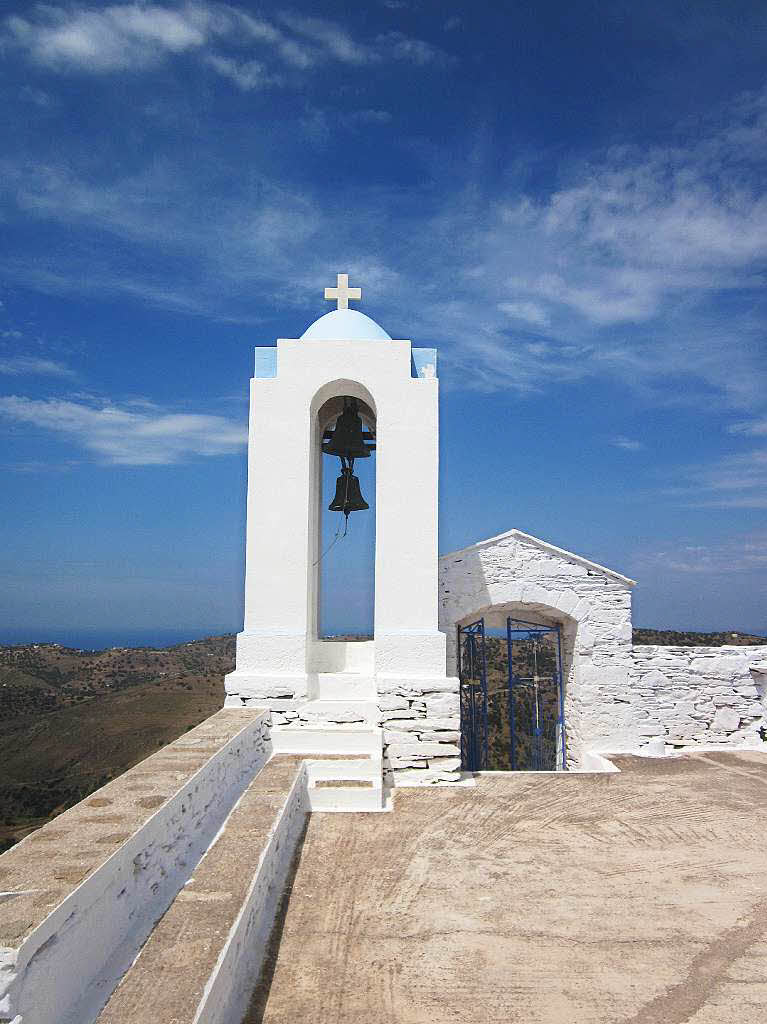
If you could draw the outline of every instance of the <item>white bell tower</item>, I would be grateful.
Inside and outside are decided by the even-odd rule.
[[[347,275],[338,275],[337,288],[327,288],[324,297],[337,300],[338,308],[314,321],[299,339],[279,339],[275,347],[257,348],[250,397],[244,629],[237,637],[236,670],[226,678],[227,706],[268,706],[273,712],[273,733],[290,732],[274,745],[289,750],[298,729],[323,730],[343,744],[344,730],[373,729],[382,741],[381,724],[400,708],[411,747],[421,740],[412,717],[424,718],[424,731],[429,731],[427,694],[440,701],[434,714],[457,721],[457,680],[446,678],[445,635],[438,630],[437,530],[438,508],[438,386],[435,349],[414,349],[409,340],[394,340],[373,320],[348,306],[349,299],[361,299],[360,288],[349,288]],[[322,640],[318,636],[318,581],[321,533],[322,439],[342,411],[344,398],[355,398],[365,426],[376,438],[376,490],[374,639],[367,643]],[[456,749],[445,746],[433,756],[442,762],[432,768],[427,757],[385,757],[384,768],[434,782],[455,772]]]

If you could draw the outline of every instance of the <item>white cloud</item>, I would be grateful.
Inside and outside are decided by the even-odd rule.
[[[613,446],[628,451],[638,451],[644,448],[643,443],[638,440],[629,438],[622,435],[620,435],[610,439],[609,443]]]
[[[170,412],[146,402],[126,405],[57,399],[32,399],[16,396],[0,396],[0,415],[13,422],[28,424],[60,434],[95,455],[99,462],[124,465],[160,465],[176,463],[194,456],[213,456],[238,452],[246,445],[247,433],[244,426],[221,416]]]
[[[669,492],[672,497],[676,497],[684,507],[698,508],[767,509],[767,447],[721,457],[710,464],[691,467],[685,475],[686,483]]]
[[[308,105],[305,113],[299,122],[303,134],[316,145],[322,146],[335,141],[335,135],[339,129],[356,132],[371,126],[381,126],[387,124],[392,120],[392,116],[388,111],[368,108],[356,110],[339,111]]]
[[[707,493],[702,503],[710,507],[745,508],[767,508],[767,449],[756,449],[747,452],[724,457],[712,467],[701,472],[700,483]]]
[[[205,62],[222,76],[229,79],[243,91],[249,91],[269,85],[279,83],[280,77],[269,74],[264,64],[258,60],[242,61],[214,54],[208,54]]]
[[[417,66],[436,65],[448,65],[454,63],[455,59],[439,48],[425,41],[407,36],[399,31],[393,31],[377,36],[376,43],[380,53],[393,59],[403,61]]]
[[[47,359],[34,357],[0,357],[0,375],[15,376],[27,375],[56,377],[70,379],[77,375],[72,370],[59,362]],[[20,332],[10,332],[3,332],[3,335],[20,336]]]
[[[639,553],[634,559],[638,568],[660,568],[666,573],[719,575],[740,574],[749,572],[762,573],[767,569],[767,532],[758,532],[724,539],[718,543],[703,545],[684,542],[668,543],[659,549]]]
[[[389,111],[377,109],[366,108],[364,109],[348,111],[339,115],[341,123],[348,127],[354,128],[363,125],[376,125],[387,124],[392,121],[392,116]]]
[[[178,9],[134,3],[109,6],[99,9],[38,6],[35,21],[16,16],[6,19],[6,26],[10,37],[26,51],[34,62],[56,68],[75,68],[95,72],[142,69],[157,63],[168,53],[178,53],[201,47],[205,42],[211,26],[210,13],[202,6],[188,4]]]
[[[57,106],[57,100],[48,93],[41,89],[25,85],[19,91],[19,96],[22,101],[28,102],[42,109],[49,109]]]
[[[732,425],[729,429],[731,433],[760,437],[767,437],[767,417],[741,422]]]
[[[294,32],[304,37],[317,46],[321,51],[342,63],[353,65],[363,65],[379,61],[380,57],[374,48],[355,41],[347,31],[337,24],[325,19],[283,12],[279,19]]]
[[[514,184],[490,191],[480,185],[486,176],[473,155],[460,170],[438,149],[421,186],[345,185],[342,200],[327,182],[296,186],[294,149],[283,167],[266,173],[255,152],[252,173],[221,179],[226,157],[203,146],[193,162],[167,155],[129,176],[81,162],[5,162],[0,169],[0,214],[7,219],[52,221],[73,229],[65,263],[56,252],[8,256],[1,266],[8,276],[50,291],[93,294],[122,292],[153,304],[219,318],[254,320],[256,310],[283,310],[287,327],[294,310],[316,309],[321,290],[343,263],[362,284],[367,310],[391,330],[441,345],[441,359],[464,388],[531,391],[596,375],[616,377],[652,402],[684,402],[712,410],[726,406],[760,413],[767,390],[758,270],[767,254],[767,91],[739,98],[661,149],[609,148],[567,172],[567,180],[548,194],[531,196]],[[386,123],[387,111],[302,108],[288,128],[303,146],[324,145],[337,130]],[[272,48],[291,30],[255,20],[247,38],[259,32]],[[330,59],[317,40],[300,37],[318,59]],[[257,88],[261,66],[242,85]],[[486,160],[499,161],[492,146]],[[308,29],[320,38],[314,19]],[[104,234],[110,242],[95,251]]]
[[[544,308],[538,303],[527,301],[522,302],[503,302],[498,304],[498,309],[513,319],[528,322],[535,326],[542,327],[547,327],[550,323],[550,317]]]
[[[342,63],[359,66],[381,63],[388,60],[397,60],[417,66],[450,64],[453,59],[445,51],[423,40],[410,37],[399,31],[392,31],[380,34],[370,42],[365,43],[355,40],[346,29],[329,20],[283,12],[280,16],[282,23],[308,40],[325,54]]]
[[[128,2],[101,7],[37,5],[32,16],[5,18],[5,41],[24,52],[32,62],[56,71],[76,71],[96,74],[145,71],[176,55],[200,53],[205,64],[244,90],[284,83],[284,79],[276,72],[277,66],[303,72],[321,63],[332,62],[358,67],[393,59],[421,66],[448,62],[447,54],[426,42],[394,31],[366,42],[355,39],[346,28],[330,20],[287,13],[279,14],[279,24],[250,14],[247,10],[223,3],[186,3],[174,6]],[[242,50],[249,47],[252,51],[243,56]],[[226,46],[230,52],[219,52]]]

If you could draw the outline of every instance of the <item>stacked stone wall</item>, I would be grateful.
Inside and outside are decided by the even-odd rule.
[[[379,681],[379,705],[383,730],[385,783],[400,786],[408,786],[458,781],[460,768],[460,729],[458,680],[454,678],[411,679]]]
[[[767,645],[754,647],[685,647],[638,645],[632,649],[633,666],[629,678],[630,685],[626,696],[632,707],[638,747],[648,746],[656,752],[705,745],[741,746],[761,743],[760,731],[766,724]]]

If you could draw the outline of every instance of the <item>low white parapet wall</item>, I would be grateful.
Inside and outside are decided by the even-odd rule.
[[[0,1019],[20,1024],[86,1024],[93,1021],[150,932],[189,877],[247,785],[271,755],[268,711],[220,712],[47,824],[0,857]]]
[[[296,771],[294,781],[272,825],[269,837],[249,885],[246,898],[231,928],[213,973],[206,983],[204,995],[195,1015],[193,1024],[240,1024],[247,1010],[268,951],[269,942],[294,857],[306,824],[309,807],[306,766],[302,766]]]
[[[626,695],[631,704],[631,716],[635,731],[636,747],[656,754],[701,746],[760,747],[763,742],[759,731],[767,725],[767,646],[692,647],[639,645],[632,649],[633,669],[629,675],[629,689]]]

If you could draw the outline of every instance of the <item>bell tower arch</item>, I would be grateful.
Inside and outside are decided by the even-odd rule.
[[[393,701],[405,711],[404,719],[423,718],[428,733],[429,705],[440,722],[458,718],[457,680],[446,677],[446,637],[438,630],[438,387],[435,350],[414,348],[409,340],[393,340],[379,324],[347,304],[362,295],[340,274],[337,286],[325,297],[337,299],[338,308],[320,317],[297,339],[278,339],[275,347],[257,348],[250,395],[244,627],[237,639],[236,669],[226,678],[227,706],[265,705],[272,709],[275,732],[358,721],[352,710],[341,715],[346,671],[365,694],[360,720],[382,740],[381,725]],[[341,666],[327,666],[327,654],[318,638],[317,617],[322,445],[350,468],[348,455],[365,458],[359,445],[375,446],[376,477],[374,641],[349,654]],[[448,747],[432,742],[451,764],[439,764],[441,774],[455,770]],[[361,502],[351,516],[370,515]],[[408,728],[413,743],[421,740],[416,729]],[[362,441],[354,419],[362,420]],[[405,765],[391,762],[393,772]]]
[[[353,513],[365,512],[374,518],[376,514],[375,493],[361,490],[357,475],[360,458],[367,460],[374,456],[376,447],[376,406],[373,397],[359,382],[346,379],[337,379],[322,386],[312,400],[310,411],[311,447],[310,536],[310,563],[313,569],[308,590],[310,627],[313,638],[320,639],[324,636],[319,612],[323,597],[322,579],[330,574],[332,561],[327,545],[323,548],[323,520],[327,514],[327,495],[323,496],[323,480],[334,475],[333,468],[338,472],[333,503],[338,519],[338,530],[346,529],[350,515],[354,520],[364,518]],[[369,450],[361,455],[357,449],[346,452],[339,429],[339,423],[342,419],[353,419],[355,415],[360,419],[357,428],[360,437],[354,442]],[[374,580],[374,566],[370,568]],[[345,513],[347,522],[342,525]]]

